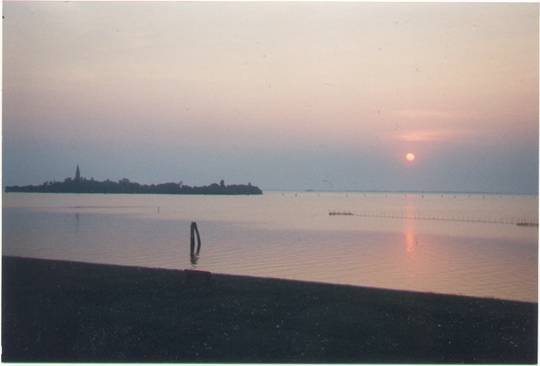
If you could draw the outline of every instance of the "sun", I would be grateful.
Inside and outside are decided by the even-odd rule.
[[[405,157],[407,161],[411,162],[415,160],[416,158],[414,153],[408,152],[410,153],[407,153]]]

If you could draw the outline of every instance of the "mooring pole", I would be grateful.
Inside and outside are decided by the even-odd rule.
[[[192,222],[191,224],[190,231],[190,250],[191,262],[192,264],[196,264],[200,253],[201,245],[201,241],[199,232],[197,226],[196,222]],[[195,236],[197,241],[197,247],[195,244]]]

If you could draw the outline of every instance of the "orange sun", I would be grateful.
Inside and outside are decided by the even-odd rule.
[[[416,158],[414,153],[408,152],[410,153],[407,153],[405,157],[407,161],[411,162],[415,160],[415,158]]]

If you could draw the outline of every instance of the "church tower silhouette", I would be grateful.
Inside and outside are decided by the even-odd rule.
[[[75,177],[75,181],[78,182],[79,182],[81,178],[80,176],[80,172],[79,165],[77,165],[76,168]]]

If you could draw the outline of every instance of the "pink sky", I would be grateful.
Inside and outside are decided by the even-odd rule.
[[[24,3],[4,2],[4,88],[5,182],[34,183],[64,176],[78,161],[99,177],[191,181],[224,177],[241,181],[250,180],[272,188],[317,188],[322,180],[332,176],[343,183],[342,189],[450,189],[531,191],[537,189],[538,163],[538,4],[464,3],[87,3],[68,2]],[[417,152],[416,179],[400,175],[405,151]],[[267,168],[285,163],[281,177],[270,177]],[[441,165],[455,170],[455,181],[449,181],[439,170]],[[486,170],[477,177],[469,178],[476,165],[486,162]],[[115,155],[114,162],[102,163],[105,155]],[[310,170],[297,169],[311,163],[319,166]],[[132,157],[144,151],[140,165]],[[208,164],[204,174],[193,166]],[[365,174],[376,177],[363,184]],[[511,180],[520,175],[527,183]],[[282,160],[282,153],[295,158]]]

